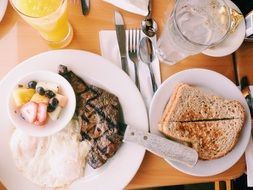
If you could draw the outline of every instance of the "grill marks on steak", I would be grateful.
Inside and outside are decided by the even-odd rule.
[[[68,71],[67,67],[62,65],[60,65],[58,69],[59,74],[63,76],[66,80],[68,80],[71,85],[73,88],[76,95],[77,95],[85,91],[87,88],[88,87],[86,83],[80,78],[71,71]]]
[[[59,65],[59,73],[70,82],[75,92],[77,101],[76,114],[78,116],[81,127],[81,134],[84,140],[89,141],[91,148],[88,154],[88,164],[94,168],[97,168],[103,165],[109,158],[113,156],[119,147],[122,141],[122,135],[120,131],[120,104],[118,98],[114,95],[104,90],[94,86],[86,84],[85,82],[71,71],[68,71],[67,66]]]

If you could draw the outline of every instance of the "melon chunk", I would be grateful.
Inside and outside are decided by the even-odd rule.
[[[56,98],[59,102],[59,106],[63,107],[61,108],[65,107],[66,103],[67,105],[67,99],[68,101],[67,97],[60,94],[56,94]]]
[[[52,121],[56,121],[59,117],[62,110],[62,107],[61,106],[57,106],[55,110],[52,112],[48,112],[48,114],[50,118]]]
[[[32,101],[36,103],[41,103],[48,104],[49,102],[49,98],[45,96],[43,96],[37,93],[36,93],[32,96],[31,101]]]

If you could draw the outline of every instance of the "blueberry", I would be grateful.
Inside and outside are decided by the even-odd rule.
[[[48,112],[52,112],[57,108],[55,107],[50,104],[48,104],[47,111]]]
[[[35,89],[37,84],[37,82],[35,81],[32,81],[28,82],[28,88],[30,88]]]
[[[45,93],[45,91],[43,87],[39,87],[35,90],[41,95],[44,95]]]
[[[57,98],[52,98],[49,100],[49,104],[53,106],[53,107],[57,107],[59,103],[59,102]]]
[[[46,90],[45,92],[45,96],[49,98],[53,98],[55,95],[55,93],[54,92],[50,90]]]
[[[57,98],[51,98],[49,101],[48,107],[47,108],[47,112],[53,112],[56,108],[58,106],[59,102]]]

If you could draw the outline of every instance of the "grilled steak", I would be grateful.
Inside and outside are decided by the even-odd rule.
[[[76,114],[78,116],[81,127],[81,134],[84,140],[88,141],[91,145],[91,148],[88,154],[88,163],[92,168],[97,168],[103,165],[109,158],[113,156],[119,147],[122,141],[123,136],[120,131],[120,104],[118,98],[114,95],[104,90],[94,86],[86,84],[83,80],[74,73],[68,70],[66,66],[60,65],[59,68],[59,74],[68,80],[72,86],[75,92],[77,101]]]

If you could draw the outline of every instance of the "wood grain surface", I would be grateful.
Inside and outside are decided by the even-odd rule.
[[[244,76],[248,76],[249,81],[252,86],[253,82],[253,43],[249,42],[246,42],[248,43],[244,43],[237,51],[236,54],[237,70],[238,74],[238,78],[239,80]]]
[[[73,4],[74,0],[69,0],[69,18],[74,30],[74,38],[72,42],[67,48],[84,50],[100,54],[100,50],[98,33],[102,30],[107,30],[114,29],[113,15],[115,10],[119,10],[123,15],[126,24],[126,28],[135,27],[139,27],[143,17],[121,10],[100,0],[94,0],[90,1],[91,5],[91,9],[88,16],[83,16],[81,12],[81,7],[80,2],[75,0],[76,4]],[[0,73],[0,80],[9,71],[19,63],[28,58],[39,53],[51,50],[36,31],[23,21],[14,11],[10,5],[9,5],[5,16],[0,24],[0,53],[1,51],[0,62],[1,66]],[[209,177],[195,177],[187,175],[175,169],[157,156],[147,152],[140,168],[135,176],[126,188],[131,189],[170,185],[197,183],[224,180],[236,178],[243,174],[245,170],[245,161],[243,156],[232,168],[218,175]],[[233,64],[233,60],[231,55],[219,58],[210,57],[202,54],[198,54],[187,58],[179,63],[171,66],[161,63],[161,77],[163,81],[173,74],[179,71],[190,68],[204,68],[216,71],[224,75],[235,82],[235,72]],[[253,54],[249,54],[253,49],[252,44],[244,44],[236,54],[238,64],[237,70],[240,75],[246,74],[250,74],[250,78],[253,83],[253,63],[251,63]],[[153,7],[154,10],[153,15],[159,26],[159,31],[162,31],[165,18],[167,17],[173,3],[171,0],[155,0]],[[2,190],[3,186],[0,186],[0,190]]]

